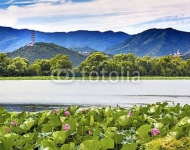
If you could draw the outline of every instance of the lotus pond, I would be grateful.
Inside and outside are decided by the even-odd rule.
[[[80,108],[77,106],[71,106],[66,109],[51,110],[36,112],[25,112],[27,111],[18,112],[8,111],[4,108],[0,108],[0,150],[28,150],[32,149],[47,150],[190,150],[190,105],[179,106],[179,104],[170,106],[166,103],[157,103],[144,106],[134,106],[128,109],[117,106],[116,108],[109,107],[97,108]]]

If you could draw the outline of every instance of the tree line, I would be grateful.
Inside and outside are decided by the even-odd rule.
[[[138,71],[141,76],[189,76],[190,74],[190,59],[186,60],[184,60],[177,56],[172,56],[154,57],[146,56],[142,57],[138,57],[134,54],[133,53],[125,54],[119,54],[112,56],[114,57],[109,57],[109,56],[100,52],[96,52],[91,55],[85,60],[81,63],[78,69],[80,71],[84,70],[82,71],[86,74],[88,74],[91,72],[97,73],[100,75],[104,74],[102,75],[109,75],[111,71],[112,72],[115,71],[117,75],[122,75],[126,76],[131,75],[129,76],[135,75]]]
[[[51,72],[57,68],[66,68],[70,69],[72,68],[72,64],[69,60],[69,58],[67,55],[63,55],[59,54],[49,60],[45,59],[38,59],[31,64],[29,62],[26,58],[15,57],[14,59],[9,58],[5,53],[0,53],[0,76],[47,76],[51,75]]]
[[[17,57],[13,59],[9,58],[5,53],[0,53],[0,76],[49,76],[54,70],[59,69],[65,69],[72,70],[76,74],[88,76],[88,75],[95,76],[107,76],[111,74],[113,76],[133,76],[138,72],[142,76],[190,76],[190,59],[184,60],[179,57],[174,56],[152,57],[148,56],[140,57],[134,56],[136,55],[132,53],[126,54],[118,54],[113,56],[109,56],[100,52],[94,52],[88,57],[76,68],[72,68],[72,62],[69,61],[69,56],[59,54],[49,60],[45,59],[38,59],[31,64],[29,62],[26,58]]]

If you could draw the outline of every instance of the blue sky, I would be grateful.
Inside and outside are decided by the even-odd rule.
[[[189,11],[190,4],[190,0],[174,0],[170,1],[162,0],[0,0],[0,26],[7,26],[20,29],[26,28],[31,29],[48,32],[57,32],[64,31],[66,32],[78,30],[94,30],[105,31],[109,30],[118,31],[122,31],[131,34],[135,34],[141,32],[150,28],[166,28],[171,27],[179,30],[186,31],[190,32],[190,9]]]

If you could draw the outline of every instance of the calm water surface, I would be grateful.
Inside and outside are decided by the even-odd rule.
[[[119,81],[116,83],[112,83],[109,81],[100,81],[93,83],[90,81],[74,81],[71,83],[64,82],[60,83],[56,83],[48,80],[42,81],[37,80],[33,81],[29,80],[22,80],[20,81],[0,81],[0,105],[5,107],[8,109],[12,108],[15,110],[34,110],[52,109],[60,107],[66,107],[70,105],[78,105],[86,107],[91,106],[115,106],[118,104],[123,107],[130,107],[135,104],[140,105],[151,103],[160,102],[179,103],[182,105],[186,104],[190,104],[190,80],[143,80],[138,83],[132,83],[132,81]]]

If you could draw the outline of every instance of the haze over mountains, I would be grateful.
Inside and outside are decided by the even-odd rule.
[[[87,51],[91,52],[96,50],[101,51],[105,53],[111,54],[126,53],[134,53],[138,56],[150,55],[151,56],[160,56],[172,54],[176,52],[179,49],[181,53],[185,54],[190,52],[190,32],[184,32],[180,31],[170,28],[165,29],[150,29],[138,34],[134,35],[129,35],[123,32],[115,32],[109,31],[105,32],[93,31],[79,31],[64,33],[66,32],[52,33],[46,33],[35,31],[36,35],[36,42],[52,43],[77,51]],[[0,52],[10,52],[20,48],[27,44],[31,41],[31,31],[26,29],[20,30],[14,29],[7,27],[0,27]]]
[[[93,31],[81,31],[67,32],[69,33],[63,32],[47,33],[35,31],[36,37],[36,42],[55,43],[55,44],[69,48],[80,47],[85,47],[87,46],[93,49],[100,50],[105,50],[106,48],[120,43],[127,39],[127,38],[131,36],[127,34],[122,32],[115,32],[109,31],[105,32]],[[7,27],[0,27],[0,51],[3,52],[8,52],[13,51],[27,44],[31,41],[31,31],[26,29],[24,29],[20,30]]]

